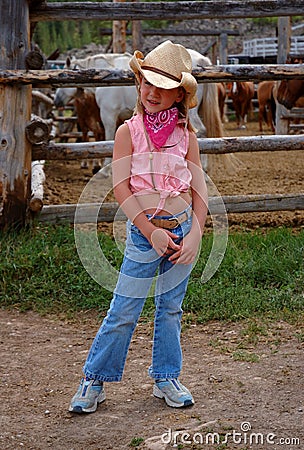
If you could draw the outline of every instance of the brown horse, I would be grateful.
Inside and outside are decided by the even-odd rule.
[[[105,141],[105,132],[103,124],[100,117],[100,110],[98,106],[96,101],[94,92],[89,91],[82,88],[77,88],[76,93],[74,99],[74,105],[77,116],[79,126],[82,132],[82,141],[85,142],[89,141],[88,134],[89,130],[93,132],[95,140],[98,141]],[[93,159],[93,166],[92,170],[93,174],[97,173],[102,167],[102,162]],[[83,161],[81,165],[82,168],[87,168],[87,162]]]
[[[236,119],[238,128],[246,128],[247,116],[252,110],[252,100],[254,96],[254,86],[253,82],[235,82],[231,83],[228,83],[229,94],[227,95],[232,99],[232,103],[236,113]]]
[[[100,111],[96,101],[94,92],[89,91],[82,88],[77,88],[74,100],[74,104],[78,119],[79,124],[83,135],[82,140],[84,142],[88,141],[88,132],[91,131],[93,132],[95,140],[100,141],[105,140],[105,136],[104,127],[100,117]]]
[[[290,109],[295,106],[295,104],[300,97],[304,96],[304,80],[302,79],[300,80],[294,79],[290,80],[282,80],[278,89],[277,98],[278,102],[280,103],[288,109]]]
[[[219,106],[221,120],[223,121],[224,115],[224,111],[226,96],[226,87],[224,83],[217,83],[218,98],[218,102]]]
[[[259,120],[259,128],[261,133],[263,130],[263,119],[267,125],[271,128],[272,132],[275,132],[275,123],[276,105],[274,96],[273,91],[275,85],[275,81],[263,81],[258,84],[257,91],[257,96],[259,108],[259,112],[258,116]]]

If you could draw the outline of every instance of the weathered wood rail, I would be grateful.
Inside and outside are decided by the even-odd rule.
[[[284,136],[268,135],[270,136],[235,137],[198,139],[201,153],[210,154],[221,154],[230,153],[251,152],[274,151],[304,151],[304,135]],[[33,146],[33,160],[68,160],[91,159],[107,157],[111,157],[112,155],[114,141],[102,141],[98,142],[72,143],[53,143],[51,142]]]
[[[162,36],[220,36],[221,34],[225,34],[231,36],[239,36],[240,32],[237,30],[231,30],[227,29],[219,30],[214,29],[202,30],[185,30],[163,29],[155,28],[153,29],[142,29],[142,35],[145,36],[157,36],[155,35]],[[103,28],[99,30],[99,35],[107,36],[111,36],[113,34],[113,30],[110,28]],[[128,30],[126,32],[127,35],[132,35],[132,31]]]
[[[31,85],[42,88],[53,86],[53,87],[68,86],[78,86],[80,85],[88,87],[122,85],[134,85],[134,77],[131,71],[115,70],[90,69],[73,71],[74,70],[55,70],[0,70],[0,84],[6,85],[17,84]],[[304,65],[298,64],[292,64],[282,65],[239,65],[205,66],[202,71],[194,70],[193,74],[199,83],[209,82],[242,81],[253,81],[257,82],[265,80],[300,79],[304,79]]]
[[[213,197],[209,197],[209,210],[211,210],[213,215],[219,215],[223,214],[222,202],[224,202],[227,213],[237,213],[281,211],[283,210],[290,211],[299,210],[304,208],[304,193],[302,194],[274,194],[252,195]],[[44,206],[39,216],[39,221],[55,224],[58,223],[74,223],[76,207],[78,211],[77,216],[77,223],[89,223],[102,222],[125,221],[126,217],[116,202],[110,203],[97,204],[91,203],[74,205],[76,204],[56,205]],[[98,211],[97,218],[95,212]]]
[[[77,20],[147,20],[165,18],[168,20],[184,20],[222,18],[272,17],[293,16],[301,14],[304,8],[304,4],[303,0],[255,0],[247,0],[246,2],[222,0],[224,1],[203,1],[164,2],[135,3],[129,2],[121,3],[101,2],[103,3],[83,2],[55,3],[43,4],[32,9],[31,14],[31,21],[35,22],[42,21]]]

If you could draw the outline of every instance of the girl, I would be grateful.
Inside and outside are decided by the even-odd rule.
[[[68,410],[77,413],[95,412],[99,403],[105,400],[104,382],[121,381],[130,341],[156,272],[157,276],[155,287],[155,316],[152,361],[148,374],[154,379],[153,395],[164,399],[168,405],[174,407],[190,406],[195,403],[190,392],[178,379],[182,366],[182,354],[180,340],[182,306],[192,266],[199,248],[207,213],[207,192],[204,175],[201,166],[197,140],[188,118],[188,110],[196,105],[196,81],[192,74],[192,62],[189,53],[183,46],[166,41],[154,49],[144,58],[142,52],[136,51],[130,62],[130,66],[134,73],[138,90],[138,98],[134,116],[123,124],[117,131],[114,144],[112,170],[115,196],[128,218],[127,227],[127,239],[124,258],[110,308],[95,338],[84,366],[84,376]]]

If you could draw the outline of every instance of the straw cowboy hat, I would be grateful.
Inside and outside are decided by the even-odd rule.
[[[129,64],[136,77],[138,83],[140,83],[140,74],[154,86],[165,89],[170,89],[178,87],[183,87],[186,93],[187,101],[189,108],[196,106],[197,102],[196,94],[197,86],[196,80],[191,73],[192,71],[192,61],[189,53],[186,48],[179,44],[173,44],[171,41],[167,40],[148,53],[145,58],[142,52],[136,50],[129,63]]]

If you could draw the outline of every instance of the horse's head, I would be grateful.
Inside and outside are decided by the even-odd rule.
[[[238,94],[239,89],[239,85],[238,82],[233,81],[231,82],[227,82],[226,84],[228,92],[228,94],[232,99],[232,97],[236,97]]]
[[[298,80],[282,80],[278,89],[277,95],[277,99],[279,103],[286,107],[287,109],[291,109],[299,98],[304,95],[304,80]]]
[[[229,94],[232,88],[232,83],[230,80],[229,82],[225,82],[226,89]]]
[[[67,105],[73,98],[76,92],[76,88],[70,87],[71,88],[67,87],[62,88],[58,88],[56,91],[54,99],[54,104],[56,108],[61,108]]]
[[[291,107],[290,99],[287,98],[288,94],[287,87],[287,82],[286,80],[282,80],[280,84],[277,93],[277,98],[278,102],[284,106],[288,109],[292,108]]]
[[[203,55],[197,51],[189,48],[187,48],[187,50],[189,53],[191,57],[193,69],[198,69],[203,67],[212,65],[212,64],[211,60],[207,57]]]
[[[65,63],[64,68],[70,70],[75,70],[79,69],[78,61],[77,60],[74,56],[71,58],[68,56]]]

